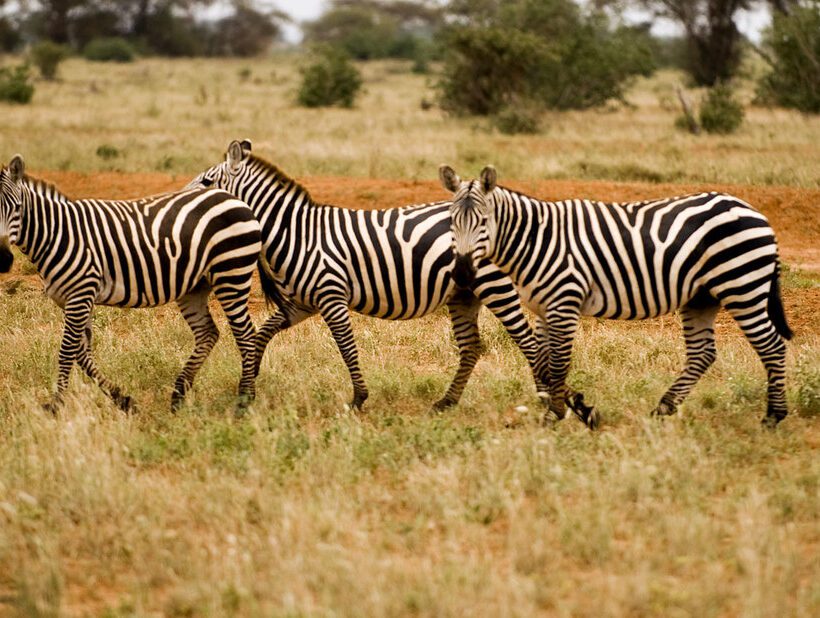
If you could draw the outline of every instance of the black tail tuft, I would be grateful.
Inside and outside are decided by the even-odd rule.
[[[778,333],[785,339],[789,340],[793,337],[793,333],[789,327],[787,322],[781,297],[779,280],[780,276],[780,267],[778,263],[775,269],[770,290],[767,309],[769,317]]]
[[[261,286],[267,302],[268,306],[274,305],[278,308],[283,308],[283,300],[275,282],[270,272],[270,268],[266,261],[265,253],[260,253],[258,264],[258,268]]]

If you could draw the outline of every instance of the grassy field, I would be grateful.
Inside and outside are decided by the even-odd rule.
[[[820,131],[820,118],[781,110],[749,108],[747,122],[735,136],[691,136],[672,127],[679,112],[673,89],[683,78],[671,72],[638,82],[627,97],[632,106],[615,106],[605,111],[546,114],[543,134],[511,138],[489,130],[484,120],[450,118],[435,108],[424,112],[421,100],[434,101],[433,78],[411,74],[407,63],[376,63],[363,66],[366,92],[353,110],[305,110],[295,106],[300,57],[286,55],[266,60],[146,60],[124,65],[92,64],[76,58],[63,63],[59,82],[39,82],[31,106],[4,106],[4,128],[0,137],[0,160],[7,161],[14,152],[24,152],[33,169],[97,171],[105,168],[127,171],[160,171],[189,175],[210,164],[231,139],[250,137],[287,171],[298,176],[330,175],[412,179],[434,178],[438,164],[445,161],[460,169],[494,163],[504,178],[596,178],[612,180],[773,184],[820,188],[820,171],[816,163]],[[743,87],[744,101],[753,98],[750,84]],[[689,93],[694,102],[701,98],[698,92]]]
[[[245,62],[149,61],[114,68],[70,60],[62,68],[63,82],[39,85],[32,107],[3,107],[0,159],[22,151],[30,165],[77,195],[129,195],[174,187],[217,158],[231,138],[244,136],[329,202],[369,206],[436,197],[430,184],[410,181],[434,176],[442,159],[473,172],[486,162],[548,198],[575,189],[603,198],[649,197],[684,186],[542,180],[544,176],[628,181],[648,169],[661,175],[640,181],[793,185],[734,187],[770,215],[788,260],[783,280],[786,309],[797,336],[789,346],[788,396],[792,413],[775,433],[760,430],[765,406],[765,374],[751,348],[725,314],[718,320],[718,360],[676,417],[659,422],[647,416],[683,362],[683,343],[676,317],[638,323],[583,320],[569,381],[601,409],[605,425],[594,435],[573,419],[544,429],[525,362],[496,321],[484,312],[481,323],[485,352],[459,406],[439,416],[429,412],[456,368],[457,353],[445,313],[406,323],[353,318],[371,396],[362,415],[344,410],[351,393],[347,373],[324,324],[313,319],[274,339],[263,362],[257,401],[242,421],[231,415],[240,362],[222,316],[218,320],[223,337],[197,380],[188,405],[175,416],[168,411],[172,382],[193,344],[187,327],[172,307],[140,311],[96,310],[95,346],[100,368],[136,399],[140,414],[126,418],[75,371],[66,408],[56,421],[41,410],[54,380],[62,317],[22,259],[0,283],[0,532],[0,616],[407,616],[818,616],[820,612],[820,268],[817,264],[820,122],[784,111],[750,110],[748,125],[734,138],[694,138],[675,132],[663,97],[672,75],[640,83],[629,96],[638,108],[552,116],[543,136],[508,138],[418,107],[426,82],[387,63],[365,67],[368,92],[357,109],[313,112],[291,106],[296,71],[279,60]],[[107,143],[121,154],[106,160],[94,153]],[[267,312],[256,295],[251,310],[259,321]],[[132,95],[126,104],[114,104],[120,92]],[[253,68],[249,80],[239,78],[244,65]]]

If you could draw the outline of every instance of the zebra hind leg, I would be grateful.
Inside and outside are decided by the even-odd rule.
[[[772,429],[787,416],[788,412],[786,402],[785,381],[786,359],[786,346],[784,338],[778,331],[767,313],[764,305],[755,309],[737,309],[730,306],[726,308],[736,321],[761,360],[766,370],[768,383],[767,394],[767,412],[761,423],[766,427]]]
[[[180,374],[176,379],[171,401],[171,409],[174,413],[181,407],[186,395],[192,384],[197,373],[219,339],[219,333],[211,315],[208,304],[209,287],[201,286],[193,292],[176,301],[185,320],[191,329],[195,339],[195,346],[193,351]]]
[[[77,362],[89,378],[91,378],[108,397],[112,399],[116,406],[125,413],[136,413],[136,407],[131,397],[124,395],[121,389],[106,378],[98,369],[93,358],[91,346],[92,334],[92,330],[90,324],[86,326],[85,332],[78,355]]]
[[[321,315],[330,329],[332,334],[350,374],[354,392],[351,408],[360,410],[368,397],[368,393],[359,364],[356,344],[352,329],[348,306],[341,300],[335,301],[326,301],[320,308]]]
[[[662,397],[656,408],[651,412],[651,416],[668,416],[676,413],[678,405],[687,397],[696,383],[714,362],[716,358],[716,348],[714,334],[714,322],[719,308],[717,304],[709,303],[705,305],[687,306],[680,310],[686,349],[686,360],[684,369],[672,385]]]
[[[443,410],[458,403],[468,380],[480,356],[480,337],[478,327],[478,315],[481,305],[475,296],[457,295],[448,302],[448,307],[455,337],[460,353],[459,365],[456,373],[444,396],[433,404],[433,409],[437,411]]]
[[[256,346],[257,333],[249,314],[248,305],[248,300],[250,292],[251,279],[249,275],[246,279],[235,277],[231,280],[222,279],[214,283],[214,292],[224,311],[241,356],[242,369],[238,392],[239,400],[236,413],[240,416],[255,397],[256,361],[257,357]]]
[[[269,317],[258,331],[255,341],[255,354],[254,377],[258,376],[264,354],[269,343],[274,336],[315,314],[299,310],[286,313],[280,309],[274,315]]]

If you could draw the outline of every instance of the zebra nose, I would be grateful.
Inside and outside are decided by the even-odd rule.
[[[465,254],[457,253],[453,273],[453,278],[456,285],[462,288],[467,288],[471,286],[475,279],[476,271],[471,254]]]
[[[9,272],[13,263],[13,255],[11,251],[7,245],[3,244],[4,245],[0,245],[0,273],[5,273]]]

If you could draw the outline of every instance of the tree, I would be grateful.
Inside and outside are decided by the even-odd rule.
[[[736,72],[740,62],[742,36],[735,23],[736,14],[742,9],[751,9],[767,3],[777,11],[787,13],[797,0],[595,0],[596,6],[620,9],[629,5],[641,7],[656,17],[668,18],[680,24],[684,30],[687,42],[686,67],[697,84],[709,86],[731,78]]]

